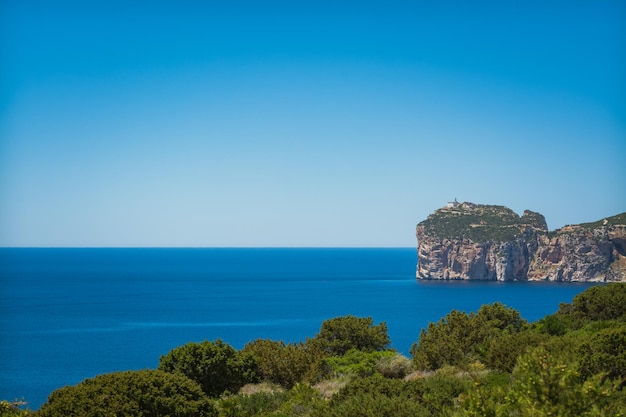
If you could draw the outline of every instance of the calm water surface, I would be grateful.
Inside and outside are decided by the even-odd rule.
[[[54,389],[106,372],[131,369],[156,368],[160,356],[177,346],[192,341],[221,339],[239,349],[256,337],[295,342],[316,335],[323,320],[342,315],[372,316],[376,322],[386,321],[393,347],[406,354],[428,322],[438,320],[452,309],[475,311],[483,304],[499,301],[518,310],[531,322],[557,310],[560,302],[568,302],[590,284],[466,282],[417,282],[415,278],[416,252],[414,248],[382,249],[8,249],[0,249],[0,399],[25,398],[32,409],[37,409]]]

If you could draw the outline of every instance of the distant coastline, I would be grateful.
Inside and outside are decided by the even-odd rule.
[[[593,222],[576,225],[571,225],[549,232],[543,215],[526,209],[521,217],[505,206],[475,204],[468,202],[459,203],[455,200],[430,215],[416,226],[418,261],[416,272],[417,279],[432,280],[467,280],[589,282],[626,282],[626,212]]]

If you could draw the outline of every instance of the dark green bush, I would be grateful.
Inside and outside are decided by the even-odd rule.
[[[352,349],[368,352],[385,350],[391,342],[388,335],[386,323],[383,322],[377,325],[373,325],[373,319],[370,317],[363,318],[347,315],[348,316],[339,317],[324,321],[318,334],[312,339],[310,339],[306,342],[318,348],[328,356],[340,356],[345,354]]]
[[[626,320],[626,283],[609,283],[611,284],[594,286],[575,296],[573,300],[572,304],[561,304],[557,314],[578,322],[578,328],[590,321],[611,320],[618,320],[622,321]]]
[[[468,364],[476,360],[485,361],[485,355],[492,340],[500,335],[517,333],[523,329],[526,323],[516,310],[507,307],[500,303],[496,303],[489,305],[484,305],[475,313],[468,314],[454,310],[436,323],[430,323],[426,330],[422,330],[418,342],[410,349],[416,367],[420,369],[438,369],[445,365],[459,366]]]
[[[386,358],[390,358],[396,356],[396,352],[392,351],[387,351],[365,352],[355,349],[350,349],[345,355],[326,358],[325,362],[328,366],[333,374],[348,374],[362,377],[374,374],[377,370],[377,366],[380,360]]]
[[[311,346],[300,343],[298,344],[287,344],[280,342],[264,339],[258,339],[247,344],[243,347],[243,352],[253,357],[256,363],[258,374],[261,379],[276,383],[286,388],[290,388],[298,382],[305,380],[314,380],[318,375],[322,373],[321,368],[322,356],[320,351]]]
[[[206,394],[212,397],[216,397],[226,391],[237,392],[244,384],[258,381],[256,364],[253,357],[245,352],[238,352],[234,348],[218,339],[214,342],[205,341],[200,343],[189,343],[174,349],[160,358],[158,369],[172,373],[181,374],[198,383]]]
[[[217,416],[217,412],[198,384],[182,375],[172,374],[157,370],[119,372],[101,375],[91,379],[87,379],[77,385],[62,388],[53,392],[36,415],[43,417],[98,417],[109,416],[142,417],[172,416],[185,417],[210,417]]]
[[[218,405],[220,409],[220,416],[254,417],[259,417],[273,415],[289,399],[289,392],[259,392],[249,395],[237,395],[231,396],[218,400]]]
[[[616,327],[604,329],[599,331],[585,341],[578,349],[577,354],[582,376],[588,378],[596,374],[604,373],[607,377],[617,379],[626,384],[626,323]]]
[[[528,331],[522,331],[515,333],[503,333],[498,335],[491,339],[487,345],[484,357],[484,363],[489,369],[511,373],[519,356],[525,353],[527,349],[535,347],[545,343],[550,339],[550,335]]]

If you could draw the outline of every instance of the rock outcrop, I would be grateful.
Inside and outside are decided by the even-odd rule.
[[[597,222],[565,227],[552,232],[548,231],[545,219],[541,214],[527,210],[521,217],[506,207],[468,203],[453,202],[436,211],[417,225],[418,255],[417,279],[525,281],[573,281],[596,282],[626,281],[626,212]]]

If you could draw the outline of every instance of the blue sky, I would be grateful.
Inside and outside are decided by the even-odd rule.
[[[526,208],[545,214],[550,229],[626,212],[626,4],[620,1],[516,2],[324,2],[221,2],[23,1],[3,0],[0,9],[0,246],[415,246],[414,225],[450,200],[506,205],[520,214]]]

